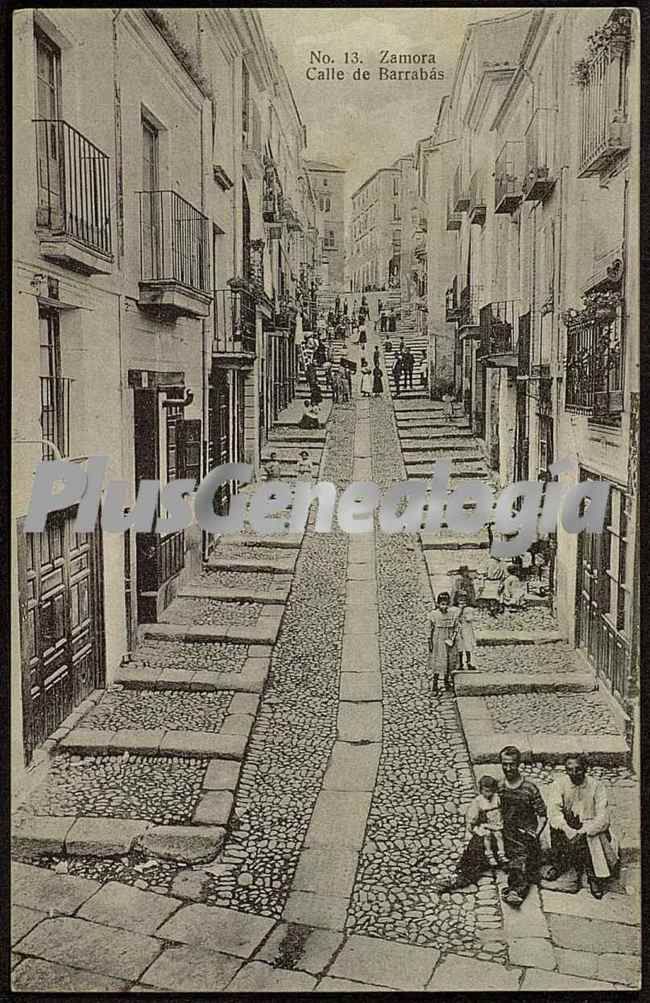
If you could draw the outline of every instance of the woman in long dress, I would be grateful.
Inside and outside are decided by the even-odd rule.
[[[374,396],[381,396],[383,393],[383,373],[378,363],[374,365],[373,374],[373,379],[372,392]]]
[[[362,397],[370,397],[372,390],[372,376],[371,371],[367,364],[364,364],[361,371],[361,380],[360,389]]]

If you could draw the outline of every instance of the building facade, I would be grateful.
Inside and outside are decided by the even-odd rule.
[[[469,26],[458,63],[451,95],[442,103],[429,157],[434,184],[428,202],[430,252],[428,268],[430,337],[438,384],[452,387],[484,444],[486,458],[499,485],[522,479],[557,479],[549,467],[562,459],[569,462],[558,478],[565,487],[590,478],[612,483],[605,533],[570,535],[560,526],[548,538],[555,606],[562,631],[590,661],[633,733],[638,707],[638,496],[639,317],[638,304],[638,26],[633,11],[583,8],[569,11],[539,10]]]
[[[345,181],[345,170],[336,166],[322,161],[307,161],[306,165],[313,189],[317,207],[317,221],[321,244],[321,275],[323,291],[341,292],[344,287],[345,242],[345,230],[344,225],[345,203],[344,189]]]
[[[376,171],[351,197],[351,250],[349,264],[352,292],[400,289],[402,224],[401,211],[401,182],[402,172],[399,160],[394,165]]]
[[[51,9],[19,11],[14,20],[14,177],[14,255],[13,480],[15,520],[12,537],[12,628],[19,641],[12,670],[12,759],[21,790],[44,760],[44,742],[88,692],[111,681],[111,672],[135,643],[138,624],[155,621],[175,595],[179,584],[195,573],[214,542],[196,527],[166,535],[134,533],[127,518],[142,480],[199,479],[216,465],[240,459],[259,469],[260,453],[274,419],[294,397],[296,326],[311,324],[320,254],[314,193],[304,164],[305,130],[282,68],[263,31],[258,13],[247,9],[197,11],[144,9],[86,11],[83,16]],[[43,535],[22,532],[36,466],[42,459],[71,459],[85,467],[92,456],[107,457],[104,481],[124,481],[125,533],[73,534],[74,507],[51,517]],[[215,506],[225,513],[236,482],[223,487]]]

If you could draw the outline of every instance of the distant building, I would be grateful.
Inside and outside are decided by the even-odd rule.
[[[323,287],[335,290],[342,290],[344,283],[345,240],[344,233],[344,184],[345,170],[332,164],[319,161],[305,161],[314,193],[317,209],[317,222],[321,243],[321,252]]]
[[[399,289],[401,268],[401,187],[402,171],[401,160],[397,160],[392,166],[379,169],[359,187],[352,197],[351,252],[348,267],[352,291],[367,291],[371,289]]]

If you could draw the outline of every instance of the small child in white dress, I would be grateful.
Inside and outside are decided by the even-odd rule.
[[[466,811],[466,823],[469,834],[480,836],[483,840],[485,854],[488,864],[492,867],[496,867],[497,862],[503,865],[509,861],[505,853],[503,834],[503,818],[501,808],[501,802],[496,779],[488,775],[483,775],[479,781],[479,793],[469,804]]]

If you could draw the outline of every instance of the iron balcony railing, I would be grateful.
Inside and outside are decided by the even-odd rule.
[[[445,299],[445,305],[446,321],[451,322],[459,319],[459,310],[458,293],[457,276],[454,276],[451,286],[446,290]]]
[[[538,108],[533,115],[524,135],[525,157],[525,174],[522,187],[526,200],[539,201],[544,200],[554,187],[556,179],[554,173],[554,156],[556,113],[556,108]]]
[[[480,309],[480,318],[481,340],[479,354],[486,359],[506,356],[510,358],[516,356],[518,361],[518,335],[519,305],[518,301],[494,301]]]
[[[459,303],[459,331],[469,328],[478,327],[479,323],[479,317],[481,286],[471,284],[464,287],[461,291]]]
[[[588,177],[598,173],[630,147],[630,131],[627,116],[627,73],[629,57],[629,47],[625,38],[613,39],[589,64],[586,81],[582,85],[582,102],[580,124],[580,165],[578,171],[579,176]]]
[[[39,119],[35,121],[36,137],[37,183],[38,194],[37,225],[50,230],[53,234],[71,237],[87,247],[108,257],[112,251],[110,207],[110,158],[65,121],[57,119]]]
[[[155,282],[176,283],[206,295],[210,294],[209,263],[209,222],[207,217],[173,190],[140,191],[140,230],[141,282]]]
[[[73,380],[68,378],[49,376],[41,376],[40,381],[40,394],[41,406],[40,421],[43,439],[42,460],[53,460],[58,458],[52,448],[53,445],[62,457],[68,457],[70,450],[70,391]]]
[[[450,192],[447,203],[447,214],[446,231],[460,230],[462,221],[462,213],[456,211],[453,207],[453,196]]]
[[[453,181],[453,192],[452,207],[455,212],[463,212],[467,211],[469,204],[469,198],[468,194],[463,187],[463,176],[462,165],[458,164],[455,171]]]
[[[247,289],[241,288],[214,290],[213,330],[213,353],[243,352],[250,355],[256,355],[256,313],[254,295]]]
[[[470,223],[483,225],[485,223],[487,206],[485,186],[485,175],[483,170],[479,167],[472,175],[470,181],[468,214]]]
[[[495,162],[495,213],[511,213],[520,203],[522,199],[522,185],[524,170],[524,143],[520,141],[508,141],[504,145]]]
[[[595,417],[604,417],[620,414],[623,408],[623,357],[620,333],[620,318],[618,315],[609,322],[603,323],[595,320],[579,318],[567,326],[567,352],[565,380],[565,407],[567,411]]]

